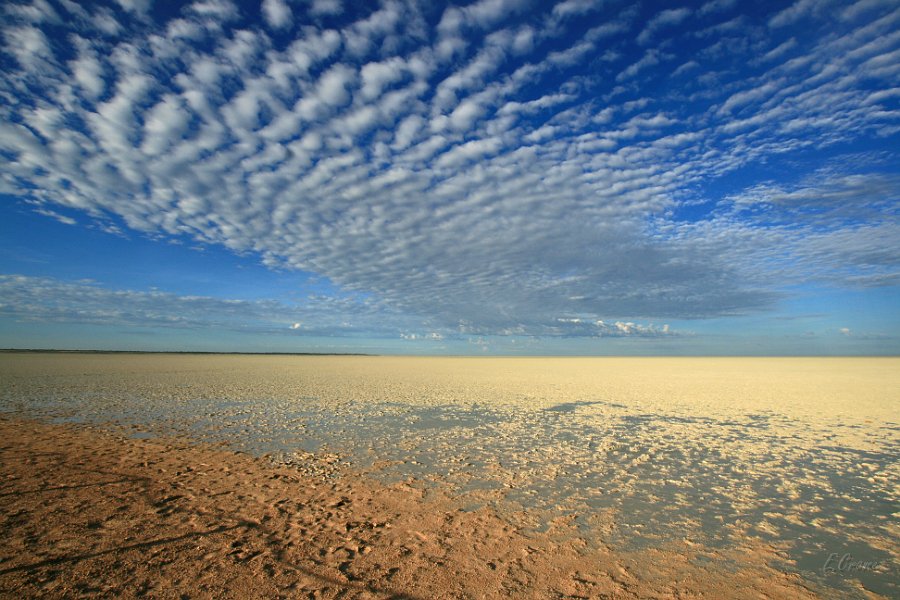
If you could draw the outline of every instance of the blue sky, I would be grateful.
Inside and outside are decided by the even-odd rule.
[[[416,1],[268,0],[260,2],[118,0],[109,3],[41,0],[3,3],[0,109],[0,347],[442,354],[900,354],[900,6],[893,0],[762,2],[673,2],[483,0],[457,4]]]

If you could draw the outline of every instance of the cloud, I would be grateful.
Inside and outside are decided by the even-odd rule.
[[[139,14],[146,14],[152,6],[153,0],[116,0],[116,3],[126,11]]]
[[[416,333],[405,333],[400,333],[401,339],[412,341],[416,340],[433,341],[441,341],[445,338],[442,334],[435,332],[430,332],[426,334]]]
[[[436,167],[457,167],[468,162],[485,157],[498,151],[502,146],[502,141],[497,138],[490,138],[488,139],[472,140],[456,147],[439,157],[435,163]]]
[[[712,0],[703,4],[698,13],[701,15],[716,14],[714,13],[725,12],[733,8],[738,4],[738,0]]]
[[[594,337],[631,338],[647,338],[680,337],[685,333],[673,331],[667,323],[661,326],[651,324],[641,324],[628,321],[616,321],[611,323],[603,321],[576,317],[557,318],[559,324],[565,326],[566,335],[586,335]]]
[[[57,212],[47,209],[42,208],[34,210],[37,213],[46,216],[50,217],[63,224],[68,225],[76,225],[77,221],[69,216],[62,215]]]
[[[814,0],[798,0],[788,7],[782,10],[769,19],[769,26],[772,28],[781,28],[793,24],[816,9],[818,5],[824,5],[828,2],[818,2]]]
[[[445,10],[437,27],[438,31],[443,34],[457,33],[464,27],[470,27],[482,29],[488,28],[505,18],[523,11],[530,3],[526,0],[479,0],[468,5],[461,7],[453,6]]]
[[[859,1],[846,6],[841,13],[841,18],[845,20],[852,20],[857,18],[866,12],[882,8],[887,4],[884,0],[859,0]]]
[[[289,303],[272,300],[243,300],[174,294],[154,289],[149,291],[109,288],[92,280],[65,281],[53,278],[16,275],[0,275],[0,317],[31,323],[61,323],[112,326],[132,326],[196,330],[225,330],[237,332],[275,334],[286,329],[305,336],[363,336],[377,338],[434,341],[459,340],[480,329],[476,324],[467,324],[452,329],[428,330],[426,320],[411,318],[382,303],[355,296],[327,296],[311,294],[301,300]],[[684,335],[670,329],[668,325],[639,324],[620,321],[609,323],[599,320],[567,317],[557,319],[554,325],[543,329],[542,335],[561,337],[663,337]],[[529,334],[525,328],[510,328],[492,333],[503,336]]]
[[[323,75],[319,81],[316,95],[319,100],[328,105],[337,106],[345,104],[349,101],[350,95],[348,88],[352,85],[355,80],[356,75],[354,70],[350,67],[345,65],[336,65],[330,69]]]
[[[387,87],[396,82],[402,80],[404,76],[405,62],[397,57],[391,60],[380,62],[371,62],[362,67],[360,73],[362,80],[362,85],[361,92],[364,98],[369,99],[378,98]]]
[[[777,60],[781,58],[790,51],[797,47],[797,42],[795,37],[791,38],[765,53],[759,60],[759,62],[767,62]]]
[[[180,98],[173,95],[164,98],[150,110],[145,118],[144,135],[142,150],[147,154],[156,155],[166,150],[173,140],[178,139],[184,132],[190,122],[191,118]]]
[[[70,67],[73,75],[82,88],[91,99],[95,99],[101,96],[107,88],[103,76],[104,68],[93,51],[82,38],[77,38],[80,43],[84,45],[77,60]]]
[[[692,9],[685,8],[665,9],[650,19],[645,27],[637,37],[637,41],[639,45],[647,45],[661,31],[668,28],[676,26],[688,19],[693,13]]]
[[[293,16],[290,8],[284,0],[262,0],[261,10],[266,23],[274,29],[283,29],[291,26],[293,21]]]
[[[640,72],[659,64],[663,55],[655,49],[652,49],[647,51],[641,59],[635,62],[616,75],[616,81],[620,82],[634,77]]]
[[[18,27],[10,27],[3,30],[6,51],[13,53],[19,64],[26,69],[40,69],[45,63],[54,61],[54,55],[51,49],[49,41],[46,36],[39,28],[31,26],[22,26]]]
[[[311,295],[298,302],[286,303],[273,300],[241,300],[179,295],[157,290],[145,291],[107,288],[94,281],[64,281],[52,278],[15,275],[0,275],[0,317],[35,323],[71,323],[96,325],[157,327],[181,329],[220,330],[254,333],[277,333],[286,329],[308,336],[353,336],[362,333],[374,337],[394,337],[398,329],[411,327],[416,322],[378,303],[352,296],[334,297]]]
[[[186,12],[215,20],[221,23],[225,23],[235,20],[239,17],[240,12],[236,5],[229,0],[197,0],[187,7]]]
[[[343,4],[341,0],[310,0],[309,5],[309,10],[312,15],[320,16],[325,15],[340,15],[343,11]]]
[[[846,288],[896,283],[896,155],[887,149],[877,166],[847,155],[854,145],[878,140],[886,149],[898,133],[895,93],[898,13],[871,5],[827,33],[812,32],[800,42],[781,32],[731,19],[712,34],[692,36],[735,5],[711,1],[696,20],[688,7],[662,10],[635,37],[634,14],[572,0],[554,5],[486,0],[432,14],[413,3],[389,2],[349,15],[339,3],[287,4],[267,0],[255,25],[230,1],[201,0],[164,22],[142,22],[99,7],[58,4],[60,23],[72,47],[50,43],[41,11],[11,15],[2,26],[9,73],[0,84],[0,115],[0,189],[48,215],[253,254],[270,267],[325,275],[344,293],[374,297],[390,328],[371,315],[359,322],[394,338],[402,333],[478,336],[503,335],[661,336],[671,333],[648,323],[749,314],[770,309],[789,292],[785,283],[823,282]],[[313,330],[308,307],[214,304],[211,314],[239,305],[263,328]],[[148,295],[102,296],[135,303],[134,314],[153,320]],[[161,301],[202,323],[192,301],[165,296]],[[831,156],[847,168],[825,172],[809,166],[809,157]],[[101,320],[102,310],[70,305],[68,315]],[[691,40],[690,52],[661,38],[675,32]],[[64,284],[32,281],[27,286],[67,294]],[[768,168],[801,175],[773,184]],[[791,14],[773,20],[813,18],[798,3]]]
[[[552,12],[553,17],[560,20],[574,17],[586,14],[600,9],[600,3],[593,0],[565,0],[554,5]]]

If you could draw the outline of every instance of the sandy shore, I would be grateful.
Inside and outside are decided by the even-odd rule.
[[[542,535],[527,535],[487,508],[466,512],[438,492],[425,492],[402,484],[383,486],[346,471],[337,479],[302,475],[296,468],[274,465],[268,460],[176,440],[132,440],[93,428],[2,418],[0,428],[0,594],[7,598],[103,596],[170,598],[439,598],[687,598],[799,598],[815,596],[798,578],[765,566],[776,554],[769,548],[748,545],[729,553],[694,552],[689,546],[618,555],[604,548],[590,550],[561,523]]]

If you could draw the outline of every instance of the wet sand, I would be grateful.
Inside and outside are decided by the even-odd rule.
[[[0,594],[9,597],[66,597],[97,594],[161,597],[709,597],[892,597],[897,586],[897,416],[900,362],[894,359],[423,359],[363,357],[135,356],[9,354],[0,356],[0,523]],[[838,562],[848,552],[863,566],[852,570]]]

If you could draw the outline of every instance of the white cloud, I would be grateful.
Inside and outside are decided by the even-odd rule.
[[[29,70],[41,69],[43,64],[54,61],[54,56],[47,38],[39,28],[31,26],[10,27],[3,30],[3,37],[6,44],[6,49],[14,54],[20,65]]]
[[[262,14],[267,24],[276,30],[286,28],[291,26],[293,22],[293,17],[291,9],[284,0],[263,0],[261,7]]]
[[[402,79],[404,75],[405,62],[397,58],[382,62],[372,62],[363,66],[360,72],[362,83],[361,92],[364,98],[371,99],[378,97],[386,87]]]
[[[159,154],[167,149],[173,140],[180,138],[190,121],[190,117],[178,97],[169,95],[151,109],[145,119],[145,133],[142,150],[147,153],[153,155]]]
[[[45,0],[36,0],[29,4],[11,4],[5,8],[6,14],[14,19],[33,24],[48,23],[58,24],[60,20],[60,16],[52,6]]]
[[[497,138],[487,138],[489,139],[473,140],[465,143],[456,147],[439,157],[435,164],[437,167],[455,167],[472,160],[481,158],[496,152],[502,147],[502,141]]]
[[[485,112],[484,108],[470,98],[462,102],[454,109],[450,115],[450,121],[453,127],[458,130],[463,131],[470,129],[473,125]]]
[[[655,49],[651,49],[646,52],[642,58],[630,65],[616,76],[616,81],[624,81],[632,78],[641,72],[647,69],[655,66],[659,64],[660,60],[663,55]]]
[[[841,13],[841,18],[845,20],[853,20],[868,12],[882,8],[890,4],[890,0],[859,0],[859,1],[851,4],[845,8]]]
[[[235,4],[229,0],[198,0],[190,5],[185,11],[196,14],[202,17],[206,17],[222,23],[226,23],[234,20],[239,17],[240,12]]]
[[[76,80],[81,86],[89,98],[95,99],[101,96],[104,92],[106,88],[103,76],[103,68],[100,62],[92,51],[86,48],[81,51],[78,59],[74,61],[70,67],[73,74]]]
[[[528,26],[523,26],[516,32],[512,42],[511,49],[516,54],[524,54],[531,51],[534,47],[536,35],[534,29]]]
[[[782,10],[769,19],[769,26],[773,28],[781,28],[796,22],[817,8],[828,3],[817,0],[798,0],[790,6]]]
[[[403,120],[396,129],[395,134],[393,147],[397,150],[403,150],[409,147],[414,140],[419,137],[426,124],[425,119],[418,115],[410,115]]]
[[[602,3],[591,0],[565,0],[554,5],[552,12],[553,16],[558,19],[563,19],[583,15],[600,9]]]
[[[62,215],[54,211],[47,209],[38,209],[34,212],[50,217],[63,224],[70,225],[76,225],[78,221],[76,221],[70,217]]]
[[[317,16],[326,15],[337,15],[343,13],[343,5],[341,0],[310,0],[310,13]]]
[[[794,49],[797,45],[797,40],[793,37],[765,53],[757,62],[765,62],[777,60],[781,58],[790,51]]]
[[[153,0],[115,0],[124,10],[140,14],[144,14],[148,12],[153,4]]]
[[[733,8],[738,4],[738,0],[711,0],[703,5],[698,12],[701,15],[715,14],[716,13],[725,12]]]
[[[351,67],[340,64],[333,67],[324,74],[319,81],[316,96],[325,103],[334,106],[343,105],[350,101],[350,93],[348,89],[353,83],[356,77],[355,71]]]
[[[438,31],[443,34],[457,33],[464,26],[482,29],[487,29],[505,18],[523,11],[529,4],[528,0],[479,0],[463,7],[452,6],[446,9],[438,26]]]
[[[637,37],[637,42],[641,45],[648,45],[658,33],[664,30],[678,25],[690,17],[693,13],[692,9],[684,8],[676,8],[664,10],[650,19],[645,27]]]

